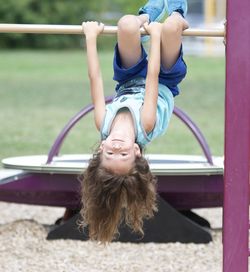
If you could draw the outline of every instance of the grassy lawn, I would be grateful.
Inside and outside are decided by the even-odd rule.
[[[15,156],[35,154],[47,154],[56,137],[65,124],[73,115],[90,102],[90,97],[85,53],[80,51],[0,51],[0,107],[1,111],[0,118],[0,159],[11,156]],[[181,85],[182,93],[176,100],[176,105],[180,107],[191,117],[200,128],[204,134],[214,155],[223,155],[224,105],[224,58],[187,57],[186,62],[188,66],[188,74],[185,80]],[[168,132],[148,146],[147,153],[160,153],[201,154],[201,149],[189,130],[177,118],[173,116]],[[94,126],[92,113],[83,120],[71,131],[64,144],[61,153],[89,153],[100,138]],[[112,95],[115,84],[112,79],[112,52],[102,52],[100,56],[106,93]]]

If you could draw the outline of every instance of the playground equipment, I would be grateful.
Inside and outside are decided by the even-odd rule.
[[[223,272],[233,272],[237,271],[244,272],[248,271],[248,258],[249,252],[248,248],[249,228],[249,176],[250,154],[250,121],[250,91],[250,64],[247,55],[250,45],[250,34],[249,30],[250,22],[250,18],[247,14],[250,6],[249,0],[235,1],[237,0],[227,0],[227,20],[226,43],[226,87],[225,120],[225,153],[224,186],[223,215]],[[25,171],[21,173],[25,176]]]
[[[181,109],[175,108],[173,113],[186,124],[200,143],[204,156],[152,155],[148,155],[152,172],[158,177],[159,206],[160,210],[155,216],[153,221],[144,222],[145,234],[142,240],[133,236],[128,229],[120,230],[119,241],[142,242],[185,242],[206,243],[212,240],[211,233],[205,228],[210,226],[206,220],[193,213],[189,209],[201,207],[213,207],[222,206],[223,164],[223,158],[212,158],[208,145],[200,130]],[[64,224],[59,226],[48,235],[48,239],[67,238],[84,240],[88,238],[75,228],[78,215],[81,205],[80,201],[78,176],[87,166],[90,155],[68,155],[60,156],[59,152],[63,142],[68,133],[79,120],[92,110],[93,106],[89,105],[73,117],[58,136],[48,155],[11,158],[3,159],[4,168],[12,168],[10,175],[2,171],[4,175],[0,192],[0,200],[13,202],[67,207],[63,220]],[[8,25],[0,25],[0,31],[23,31],[34,32],[38,31],[58,33],[69,31],[70,27],[66,26]],[[197,35],[222,35],[224,30],[193,30]],[[105,27],[104,33],[117,32],[117,27]],[[82,34],[82,26],[74,26],[78,34]],[[112,97],[108,97],[106,103],[112,102]],[[141,29],[143,35],[145,31]],[[14,168],[17,172],[13,173]]]
[[[227,0],[227,23],[226,46],[226,93],[225,116],[225,158],[223,220],[223,266],[224,272],[229,272],[238,271],[243,272],[248,271],[248,260],[249,252],[248,248],[249,230],[249,176],[250,154],[250,91],[249,93],[250,85],[250,61],[244,54],[248,52],[250,43],[250,34],[249,29],[250,23],[250,19],[247,15],[247,10],[250,6],[249,1],[245,0],[238,2],[235,0]]]
[[[212,240],[210,233],[203,227],[209,227],[209,223],[191,212],[192,208],[213,207],[222,206],[223,176],[223,158],[212,158],[207,142],[199,129],[185,113],[176,107],[173,113],[187,125],[194,135],[202,148],[204,156],[158,155],[148,155],[152,172],[158,177],[159,211],[155,216],[153,221],[146,221],[144,225],[146,231],[142,240],[138,238],[127,229],[120,230],[119,241],[142,242],[183,242],[206,243]],[[81,208],[78,177],[87,166],[91,155],[58,155],[65,138],[77,122],[93,109],[93,105],[89,105],[74,116],[63,129],[52,146],[48,155],[7,158],[2,161],[5,168],[17,169],[17,173],[10,172],[9,176],[2,177],[2,184],[0,188],[0,200],[12,202],[67,207],[63,220],[65,223],[49,233],[48,238],[52,239],[65,238],[86,240],[87,236],[80,232],[75,227],[79,218],[78,212]],[[107,97],[106,102],[112,102],[112,97]]]
[[[51,34],[83,34],[82,26],[76,25],[57,25],[35,24],[37,25],[31,24],[0,24],[0,33],[16,33]],[[218,28],[216,29],[188,29],[183,32],[183,36],[191,36],[212,37],[224,37],[225,32],[223,28]],[[105,26],[102,34],[116,34],[117,30],[117,26]],[[143,35],[147,34],[145,30],[141,27],[141,34]]]

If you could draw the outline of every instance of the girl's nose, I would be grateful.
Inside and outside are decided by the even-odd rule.
[[[119,150],[121,147],[119,143],[113,143],[112,147],[114,148],[112,149]]]

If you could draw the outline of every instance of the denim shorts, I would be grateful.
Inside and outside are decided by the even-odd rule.
[[[130,80],[136,78],[146,78],[147,72],[147,64],[148,66],[147,54],[145,50],[142,45],[142,51],[141,58],[138,63],[131,67],[126,69],[122,67],[118,46],[116,44],[114,51],[113,67],[114,71],[114,75],[113,79],[118,82],[116,89],[117,90],[125,83]],[[160,83],[168,87],[174,96],[179,95],[179,89],[177,85],[182,81],[186,74],[187,68],[185,63],[183,59],[183,52],[181,47],[180,53],[178,58],[175,64],[169,69],[164,69],[161,65],[159,76],[159,83]]]

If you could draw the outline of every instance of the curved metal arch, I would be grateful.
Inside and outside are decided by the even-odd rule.
[[[74,116],[73,116],[61,131],[57,137],[49,152],[47,161],[46,163],[48,164],[52,162],[54,156],[57,156],[64,141],[64,140],[69,132],[79,120],[94,109],[94,108],[93,104],[89,104],[81,110]],[[208,162],[212,165],[213,165],[212,157],[209,146],[204,136],[201,131],[196,124],[192,121],[190,117],[180,109],[176,107],[175,107],[173,112],[191,131],[199,143]],[[109,96],[105,98],[106,105],[112,101],[113,97],[114,96]]]

